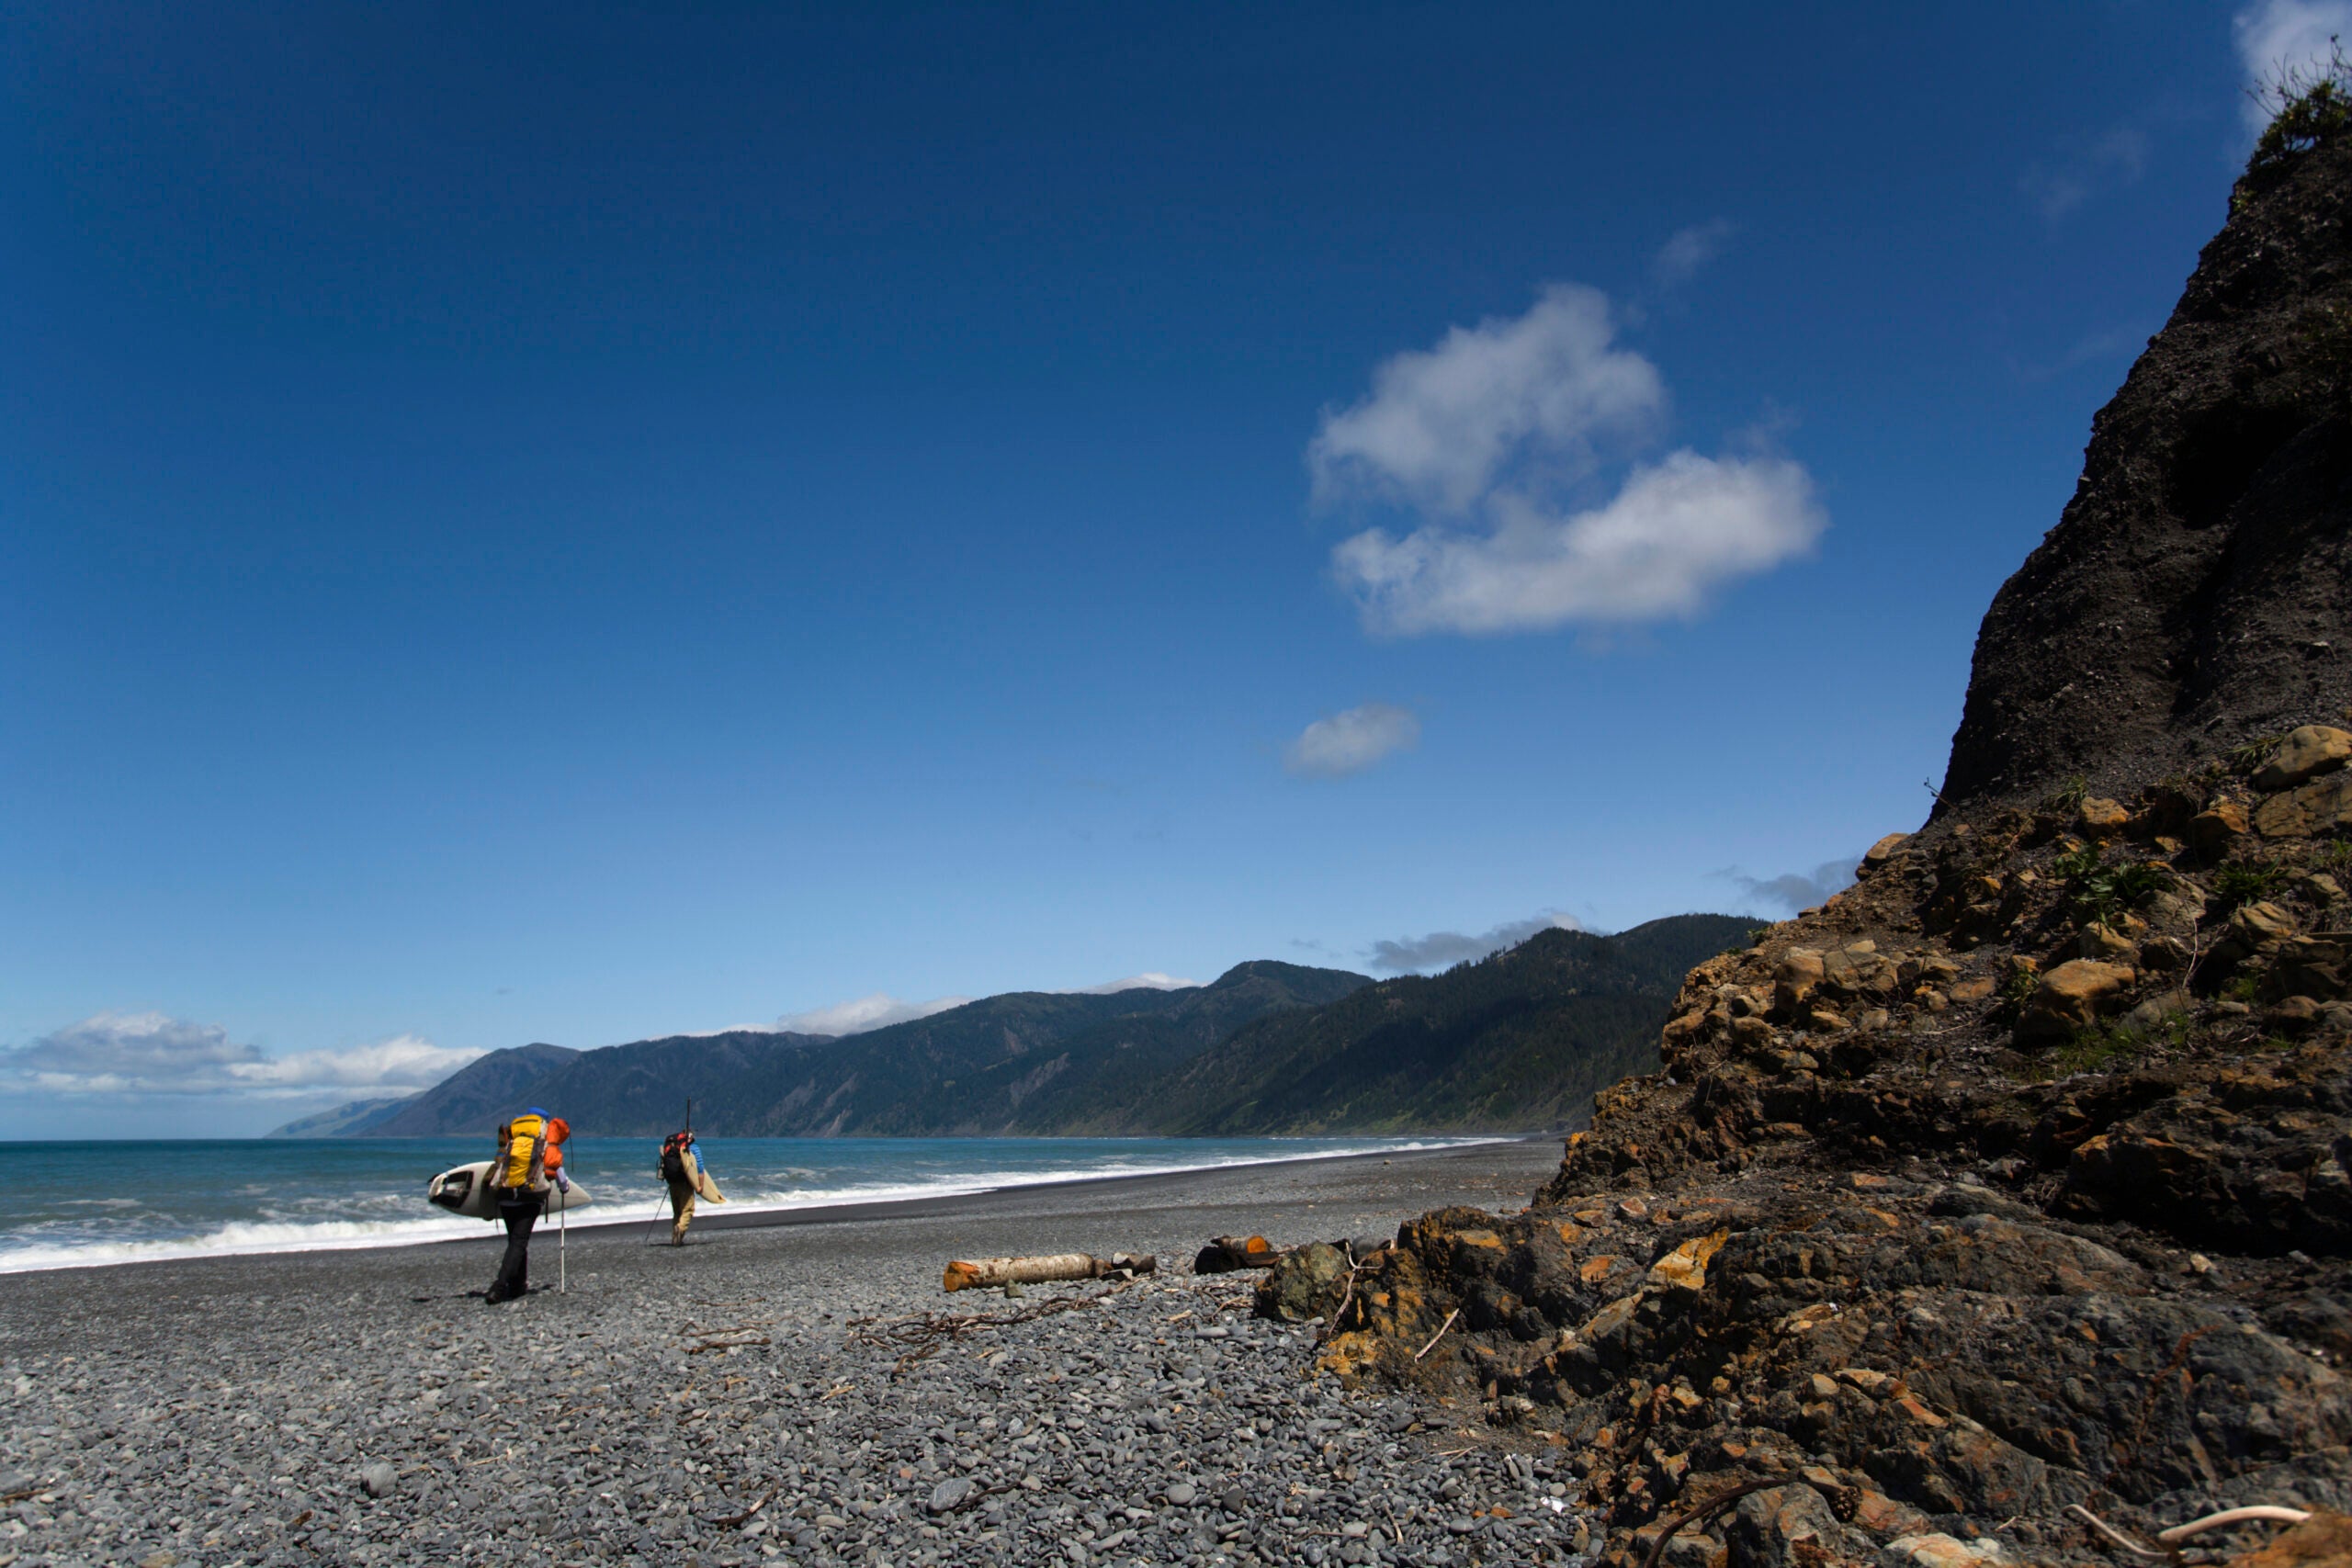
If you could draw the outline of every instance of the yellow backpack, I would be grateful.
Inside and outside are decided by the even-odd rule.
[[[543,1184],[545,1155],[548,1130],[545,1118],[527,1113],[502,1125],[498,1130],[499,1152],[492,1170],[492,1185],[512,1189],[535,1188]]]

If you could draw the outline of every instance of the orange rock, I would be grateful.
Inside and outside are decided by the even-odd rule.
[[[2188,835],[2190,842],[2199,853],[2211,856],[2225,851],[2233,840],[2252,831],[2252,823],[2245,807],[2236,801],[2223,800],[2199,813],[2188,824]]]
[[[2121,830],[2130,821],[2130,811],[2116,800],[2098,797],[2085,797],[2078,806],[2078,818],[2085,830],[2096,834],[2109,834]]]
[[[2352,757],[2352,732],[2326,726],[2310,725],[2292,729],[2278,750],[2254,777],[2255,786],[2269,793],[2290,788],[2319,775],[2343,768]]]
[[[2101,1003],[2120,996],[2137,980],[2136,971],[2127,966],[2088,959],[2075,959],[2060,964],[2045,975],[2020,1011],[2018,1027],[2019,1035],[2037,1037],[2063,1036],[2096,1023]]]
[[[1648,1278],[1651,1284],[1694,1292],[1705,1288],[1707,1264],[1728,1238],[1729,1229],[1719,1229],[1707,1235],[1688,1240],[1657,1261],[1649,1270]]]
[[[2266,838],[2310,837],[2335,828],[2352,827],[2352,773],[2336,773],[2267,800],[2253,817],[2254,827]]]

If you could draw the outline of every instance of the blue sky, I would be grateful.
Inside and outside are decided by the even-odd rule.
[[[1977,618],[2071,493],[2090,418],[2170,309],[2250,141],[2242,91],[2255,68],[2348,25],[2335,0],[2223,5],[1567,7],[752,8],[21,6],[0,28],[0,1018],[1,1132],[252,1132],[323,1102],[428,1080],[478,1051],[544,1039],[577,1046],[788,1018],[865,1022],[911,1002],[1151,974],[1203,979],[1254,956],[1353,966],[1437,963],[1554,919],[1611,929],[1691,908],[1788,912],[1776,895],[1922,816],[1956,720]]]

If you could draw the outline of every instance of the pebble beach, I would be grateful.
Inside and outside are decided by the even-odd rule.
[[[481,1300],[500,1250],[493,1238],[405,1247],[65,1269],[0,1277],[0,1568],[17,1564],[741,1563],[1499,1563],[1574,1562],[1589,1540],[1570,1478],[1540,1440],[1488,1427],[1479,1410],[1416,1405],[1378,1389],[1350,1393],[1314,1370],[1315,1328],[1252,1319],[1250,1273],[1193,1278],[1191,1256],[1212,1235],[1263,1233],[1278,1244],[1393,1235],[1399,1222],[1449,1203],[1516,1210],[1557,1164],[1557,1140],[1539,1140],[1070,1184],[898,1204],[740,1217],[711,1210],[680,1249],[641,1223],[574,1225],[566,1239],[544,1224],[533,1243],[530,1296],[492,1308]],[[1161,1271],[1141,1279],[943,1294],[939,1274],[949,1258],[1076,1250],[1155,1252]]]

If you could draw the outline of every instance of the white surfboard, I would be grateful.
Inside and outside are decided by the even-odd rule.
[[[428,1185],[427,1197],[430,1202],[461,1215],[492,1221],[499,1218],[496,1201],[487,1182],[495,1161],[482,1160],[454,1168],[434,1178]],[[544,1213],[550,1215],[594,1202],[594,1197],[582,1184],[572,1180],[568,1193],[551,1184],[546,1194],[547,1201]]]
[[[691,1185],[701,1199],[709,1202],[724,1204],[727,1201],[707,1171],[700,1166],[697,1152],[690,1147],[684,1151],[684,1157]]]

